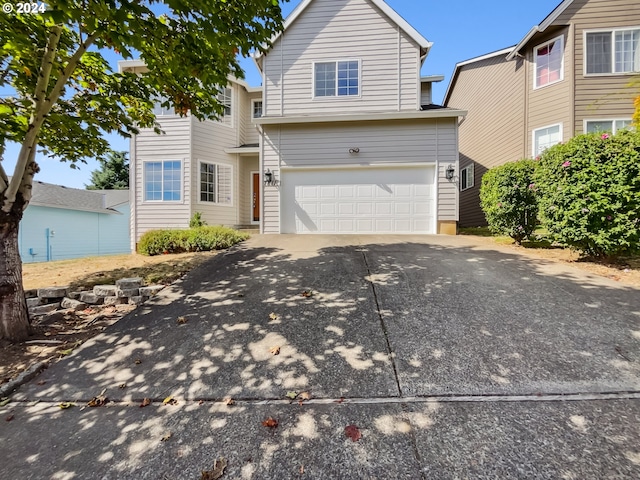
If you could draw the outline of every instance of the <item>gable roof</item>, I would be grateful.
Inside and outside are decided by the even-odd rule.
[[[572,4],[574,0],[564,0],[538,25],[534,26],[516,46],[512,50],[507,57],[507,60],[512,60],[518,53],[529,41],[532,37],[538,33],[543,32],[556,21],[558,17]]]
[[[106,214],[120,214],[120,212],[108,207],[124,203],[120,202],[121,198],[125,193],[117,193],[109,194],[111,200],[107,203],[107,196],[101,191],[84,190],[66,187],[37,181],[33,181],[32,197],[29,203],[31,205],[45,207],[82,211]],[[128,190],[114,191],[115,192],[125,192],[128,199]]]
[[[449,95],[450,95],[453,85],[457,79],[461,67],[478,62],[492,58],[505,55],[513,50],[514,47],[508,47],[510,48],[503,49],[487,54],[476,57],[460,62],[456,64],[446,91],[444,96],[443,103],[445,105],[447,105]]]
[[[424,37],[401,16],[382,0],[367,0],[377,7],[392,21],[398,26],[422,48],[428,53],[433,44]],[[285,20],[283,24],[283,29],[271,38],[271,45],[293,24],[314,0],[302,0],[294,9]],[[261,70],[259,59],[263,56],[263,52],[258,52],[253,56],[256,63]]]

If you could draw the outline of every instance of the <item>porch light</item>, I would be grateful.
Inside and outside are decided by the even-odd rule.
[[[274,173],[269,170],[271,169],[267,169],[264,173],[264,184],[267,185],[276,185],[276,181],[275,178]]]
[[[454,167],[450,164],[447,168],[445,172],[446,177],[448,180],[452,180],[454,177],[455,171]]]

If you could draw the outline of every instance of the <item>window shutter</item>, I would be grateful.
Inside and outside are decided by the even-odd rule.
[[[232,204],[232,167],[227,165],[218,165],[218,203],[228,205]]]

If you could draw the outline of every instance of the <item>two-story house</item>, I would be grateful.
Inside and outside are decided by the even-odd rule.
[[[565,0],[538,25],[534,26],[516,46],[464,61],[456,65],[445,96],[444,106],[468,108],[469,113],[460,125],[460,226],[487,225],[479,204],[479,189],[482,176],[489,168],[523,158],[535,158],[547,148],[581,133],[603,131],[614,132],[630,126],[634,109],[633,98],[639,93],[627,85],[640,71],[640,2],[636,0]]]
[[[420,70],[432,45],[382,0],[303,0],[285,21],[283,31],[273,38],[268,52],[253,58],[263,77],[262,88],[252,88],[240,81],[232,80],[223,99],[229,106],[227,115],[217,122],[178,117],[169,112],[159,112],[158,120],[166,134],[159,136],[147,130],[131,140],[132,204],[132,239],[138,239],[148,228],[185,227],[191,214],[198,210],[209,224],[242,225],[257,222],[262,233],[455,233],[458,219],[458,191],[455,174],[458,166],[458,119],[467,112],[432,105],[431,84],[443,77],[421,77]],[[120,68],[143,69],[144,65],[123,61]]]

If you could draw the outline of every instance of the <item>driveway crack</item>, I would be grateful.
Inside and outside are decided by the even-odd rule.
[[[371,280],[368,280],[372,290],[377,312],[387,347],[387,351],[393,370],[399,397],[403,397],[402,389],[399,378],[397,367],[395,361],[395,356],[391,346],[388,332],[380,306],[378,295],[374,284]],[[361,251],[367,273],[368,279],[370,279],[372,274],[365,252]]]

